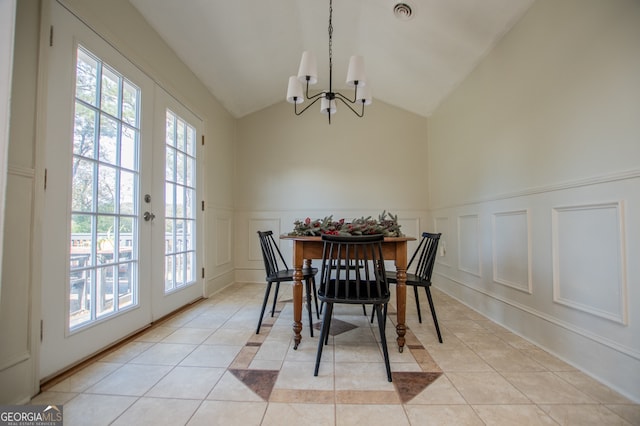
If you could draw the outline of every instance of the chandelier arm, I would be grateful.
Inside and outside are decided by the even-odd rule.
[[[307,77],[306,84],[306,91],[305,96],[307,100],[311,100],[315,98],[317,98],[325,94],[324,90],[314,95],[309,96],[309,77]]]
[[[314,95],[308,96],[310,95],[306,94],[306,100],[318,100],[316,99],[323,97],[321,96],[326,96],[326,92],[322,91],[324,92],[320,92]]]
[[[341,96],[338,92],[336,95],[340,95],[335,98],[339,100],[345,105],[355,114],[359,117],[362,118],[364,115],[364,100],[362,103],[362,109],[361,113],[359,113],[353,108],[349,102],[350,102],[347,98],[347,100],[343,99],[342,94]],[[353,103],[355,103],[356,102],[351,102]]]
[[[294,103],[294,112],[296,116],[298,116],[305,112],[305,111],[313,105],[319,100],[323,98],[320,97],[316,97],[315,100],[306,106],[305,108],[298,112],[297,109],[297,103]],[[314,95],[317,96],[319,95]],[[310,99],[312,98],[307,98]]]
[[[339,92],[335,92],[335,96],[340,98],[341,100],[350,102],[352,104],[356,104],[357,100],[356,98],[357,96],[357,87],[356,85],[356,90],[354,93],[354,97],[355,98],[351,99]]]

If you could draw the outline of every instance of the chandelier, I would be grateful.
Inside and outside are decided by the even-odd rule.
[[[320,111],[328,116],[329,125],[331,122],[331,115],[337,112],[336,101],[340,101],[359,117],[364,117],[364,106],[372,103],[369,87],[366,83],[366,76],[364,70],[364,61],[362,56],[351,56],[347,73],[346,84],[354,89],[353,98],[348,97],[339,92],[333,90],[332,67],[332,37],[333,33],[332,18],[333,11],[332,0],[329,0],[329,24],[328,28],[329,42],[329,88],[314,95],[309,95],[309,86],[318,82],[317,65],[315,57],[309,50],[303,52],[297,76],[289,77],[286,101],[294,104],[294,112],[296,116],[300,115],[320,100]],[[313,101],[301,110],[297,110],[297,105],[303,103],[305,99]],[[306,91],[304,95],[302,83],[306,83]],[[357,111],[359,103],[362,110]]]

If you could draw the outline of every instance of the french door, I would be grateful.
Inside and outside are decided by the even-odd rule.
[[[202,175],[198,166],[197,155],[202,134],[201,121],[160,87],[156,86],[155,128],[154,132],[156,143],[153,150],[154,163],[160,166],[153,168],[152,188],[157,197],[158,202],[151,205],[156,207],[146,215],[147,209],[142,215],[143,219],[148,218],[153,221],[151,243],[155,254],[152,271],[152,315],[154,320],[165,315],[203,295],[203,279],[200,272],[202,263],[203,241],[197,238],[200,227],[202,213],[200,192]]]
[[[134,65],[56,2],[51,2],[51,17],[55,38],[48,50],[46,133],[45,149],[46,185],[44,196],[42,260],[42,334],[40,377],[47,377],[117,341],[202,295],[202,281],[196,272],[200,265],[198,231],[201,212],[197,209],[198,189],[197,143],[202,125],[199,119],[177,102]]]

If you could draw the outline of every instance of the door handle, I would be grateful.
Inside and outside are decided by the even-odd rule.
[[[151,213],[147,211],[143,213],[143,217],[145,221],[153,221],[155,217],[155,214]]]

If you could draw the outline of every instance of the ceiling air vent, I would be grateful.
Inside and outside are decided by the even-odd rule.
[[[394,15],[401,20],[409,20],[413,18],[413,11],[411,5],[405,2],[400,2],[395,4],[393,8]]]

